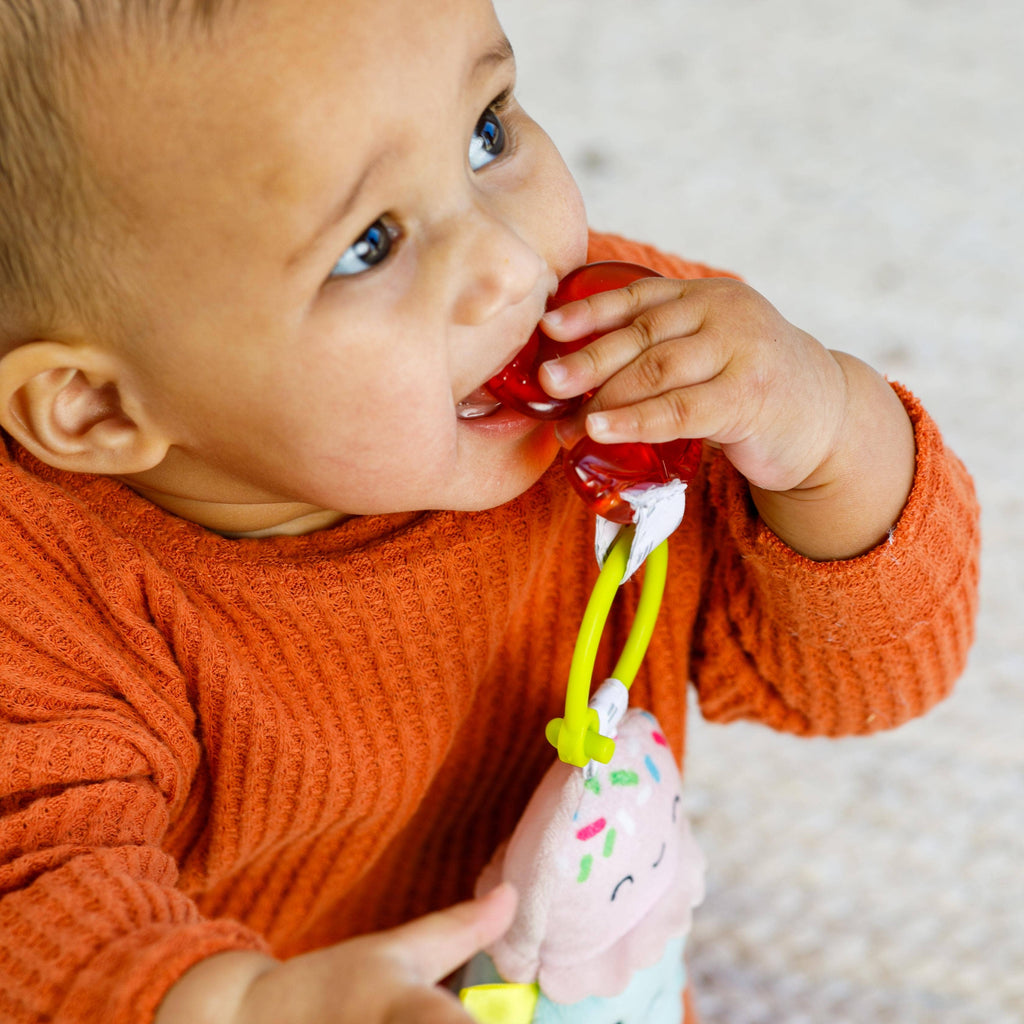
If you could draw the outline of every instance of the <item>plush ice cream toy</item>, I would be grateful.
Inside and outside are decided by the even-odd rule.
[[[462,996],[468,1011],[486,1024],[524,1024],[528,1022],[574,1024],[678,1024],[683,1019],[682,994],[685,984],[682,943],[691,923],[691,911],[703,896],[703,859],[683,814],[680,773],[657,722],[649,713],[633,710],[621,720],[613,760],[586,773],[557,760],[536,790],[510,840],[500,849],[477,882],[478,895],[507,879],[517,887],[520,900],[516,919],[504,937],[467,967]]]

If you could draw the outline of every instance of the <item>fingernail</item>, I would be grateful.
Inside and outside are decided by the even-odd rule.
[[[564,318],[563,313],[559,310],[550,310],[543,313],[542,320],[549,325],[554,326],[558,326]]]
[[[576,439],[576,433],[569,425],[563,422],[557,422],[554,429],[556,439],[562,447],[568,448],[572,447]]]
[[[547,361],[543,364],[550,381],[553,385],[560,386],[565,383],[568,377],[568,370],[556,359]]]
[[[610,425],[606,416],[601,413],[593,413],[588,415],[586,421],[587,433],[596,440],[600,440],[600,436],[607,435],[610,431]]]

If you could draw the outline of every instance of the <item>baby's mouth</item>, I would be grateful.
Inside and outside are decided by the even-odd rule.
[[[486,386],[482,385],[476,389],[457,403],[456,410],[458,419],[474,419],[487,417],[492,415],[502,408],[502,403],[493,396]]]
[[[512,357],[512,361],[496,371],[494,375],[456,403],[457,418],[464,420],[488,418],[507,406],[486,386],[492,381],[497,381],[522,357],[523,353],[530,350],[531,344],[535,346],[539,328],[534,327],[523,347]]]

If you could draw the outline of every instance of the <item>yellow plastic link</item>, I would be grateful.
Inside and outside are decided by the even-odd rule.
[[[633,536],[633,529],[622,531],[608,555],[594,587],[582,620],[569,672],[564,717],[551,720],[546,729],[546,738],[556,749],[561,761],[583,768],[591,759],[607,764],[613,755],[615,747],[614,741],[600,734],[597,712],[588,707],[595,663],[601,636],[624,573]],[[660,608],[667,576],[667,543],[663,542],[647,558],[640,600],[630,633],[612,674],[629,689],[632,684],[648,647]]]
[[[473,986],[461,990],[459,996],[468,1014],[479,1024],[530,1024],[539,998],[539,988],[537,984],[496,983]]]

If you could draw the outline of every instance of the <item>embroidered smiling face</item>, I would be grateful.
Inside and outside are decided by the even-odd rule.
[[[613,760],[587,781],[572,820],[574,830],[556,863],[566,886],[580,890],[550,917],[551,925],[557,930],[562,910],[567,911],[564,926],[613,928],[614,934],[623,935],[643,918],[675,878],[683,837],[678,825],[682,815],[681,781],[668,745],[653,716],[639,711],[620,731]]]
[[[703,896],[703,861],[683,813],[680,775],[657,721],[646,712],[630,711],[620,723],[614,759],[585,784],[580,770],[558,762],[546,774],[503,854],[481,878],[480,892],[506,877],[520,892],[520,910],[507,935],[489,950],[503,978],[519,982],[539,981],[544,994],[558,1002],[571,1003],[590,996],[611,996],[625,989],[635,971],[658,962],[668,941],[689,931],[692,908]]]

